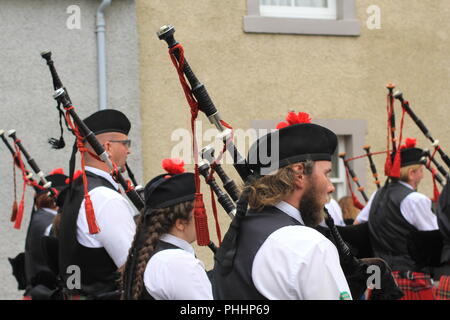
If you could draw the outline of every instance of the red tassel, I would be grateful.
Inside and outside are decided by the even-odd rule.
[[[393,178],[400,178],[401,159],[401,153],[399,149],[396,153],[394,160],[389,176]]]
[[[352,198],[354,206],[359,209],[362,210],[364,207],[365,206],[361,204],[361,203],[356,196],[357,195],[352,194]]]
[[[19,206],[17,213],[17,216],[16,216],[14,228],[16,229],[20,229],[22,220],[23,219],[24,205],[24,200],[22,199]]]
[[[18,210],[18,205],[16,200],[15,199],[12,207],[12,213],[10,221],[13,222],[15,222],[17,216]]]
[[[100,230],[96,222],[93,206],[89,195],[85,193],[85,205],[86,217],[89,229],[90,234],[96,234],[100,232]]]
[[[209,244],[210,240],[206,212],[203,200],[203,196],[200,192],[195,194],[194,210],[195,228],[196,226],[197,244],[200,246],[205,246]]]
[[[392,168],[392,163],[391,158],[389,152],[387,152],[387,156],[384,169],[385,173],[385,176],[389,176]]]

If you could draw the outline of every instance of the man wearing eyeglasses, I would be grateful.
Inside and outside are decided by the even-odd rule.
[[[112,298],[111,293],[116,291],[117,270],[125,263],[135,234],[134,210],[121,193],[119,185],[112,177],[108,165],[99,159],[87,141],[84,146],[91,152],[85,152],[85,168],[88,181],[89,196],[92,202],[96,220],[100,232],[96,234],[90,234],[86,217],[84,187],[81,177],[75,180],[72,187],[73,191],[64,205],[60,229],[60,273],[67,286],[67,298]],[[108,109],[96,112],[84,120],[85,123],[103,146],[113,163],[118,167],[121,172],[125,171],[127,158],[130,153],[131,142],[128,137],[131,125],[126,116],[120,111]],[[81,286],[77,288],[70,284],[72,274],[67,271],[70,266],[78,266],[81,277]]]

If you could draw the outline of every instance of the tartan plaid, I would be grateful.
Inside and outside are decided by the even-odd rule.
[[[429,274],[418,272],[407,272],[393,271],[392,274],[397,283],[399,287],[405,294],[400,300],[434,300],[433,287],[432,281]]]
[[[436,300],[450,300],[450,276],[441,276],[438,287],[433,288],[433,292]]]

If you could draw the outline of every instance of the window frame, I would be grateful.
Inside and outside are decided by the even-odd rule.
[[[336,157],[337,165],[337,177],[331,177],[330,179],[333,185],[337,185],[335,192],[336,196],[335,200],[337,201],[344,196],[348,195],[347,180],[345,167],[343,161],[339,157],[339,153],[346,152],[346,141],[349,136],[341,135],[337,135],[338,139],[337,152],[337,159]]]
[[[299,18],[282,17],[262,16],[260,12],[260,0],[247,0],[247,14],[244,18],[243,24],[244,32],[251,33],[267,33],[290,34],[322,35],[355,36],[360,36],[360,24],[356,17],[356,5],[355,0],[336,0],[337,20],[321,19]]]

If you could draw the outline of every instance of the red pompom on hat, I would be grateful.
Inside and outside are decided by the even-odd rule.
[[[178,158],[165,158],[167,159],[163,159],[162,164],[163,169],[168,172],[167,178],[169,178],[171,174],[172,175],[184,173],[186,171],[184,167],[184,162],[182,159]]]
[[[74,182],[82,173],[82,171],[81,170],[77,170],[74,174],[73,178]],[[67,178],[65,181],[66,184],[70,184],[70,178]]]
[[[417,139],[415,138],[406,138],[405,142],[406,143],[399,148],[403,149],[410,148],[415,148],[417,143]]]
[[[283,121],[277,124],[276,128],[279,129],[292,125],[296,124],[307,123],[311,123],[311,118],[309,114],[304,112],[299,112],[297,115],[294,111],[290,111],[286,117],[285,120],[287,121]]]

